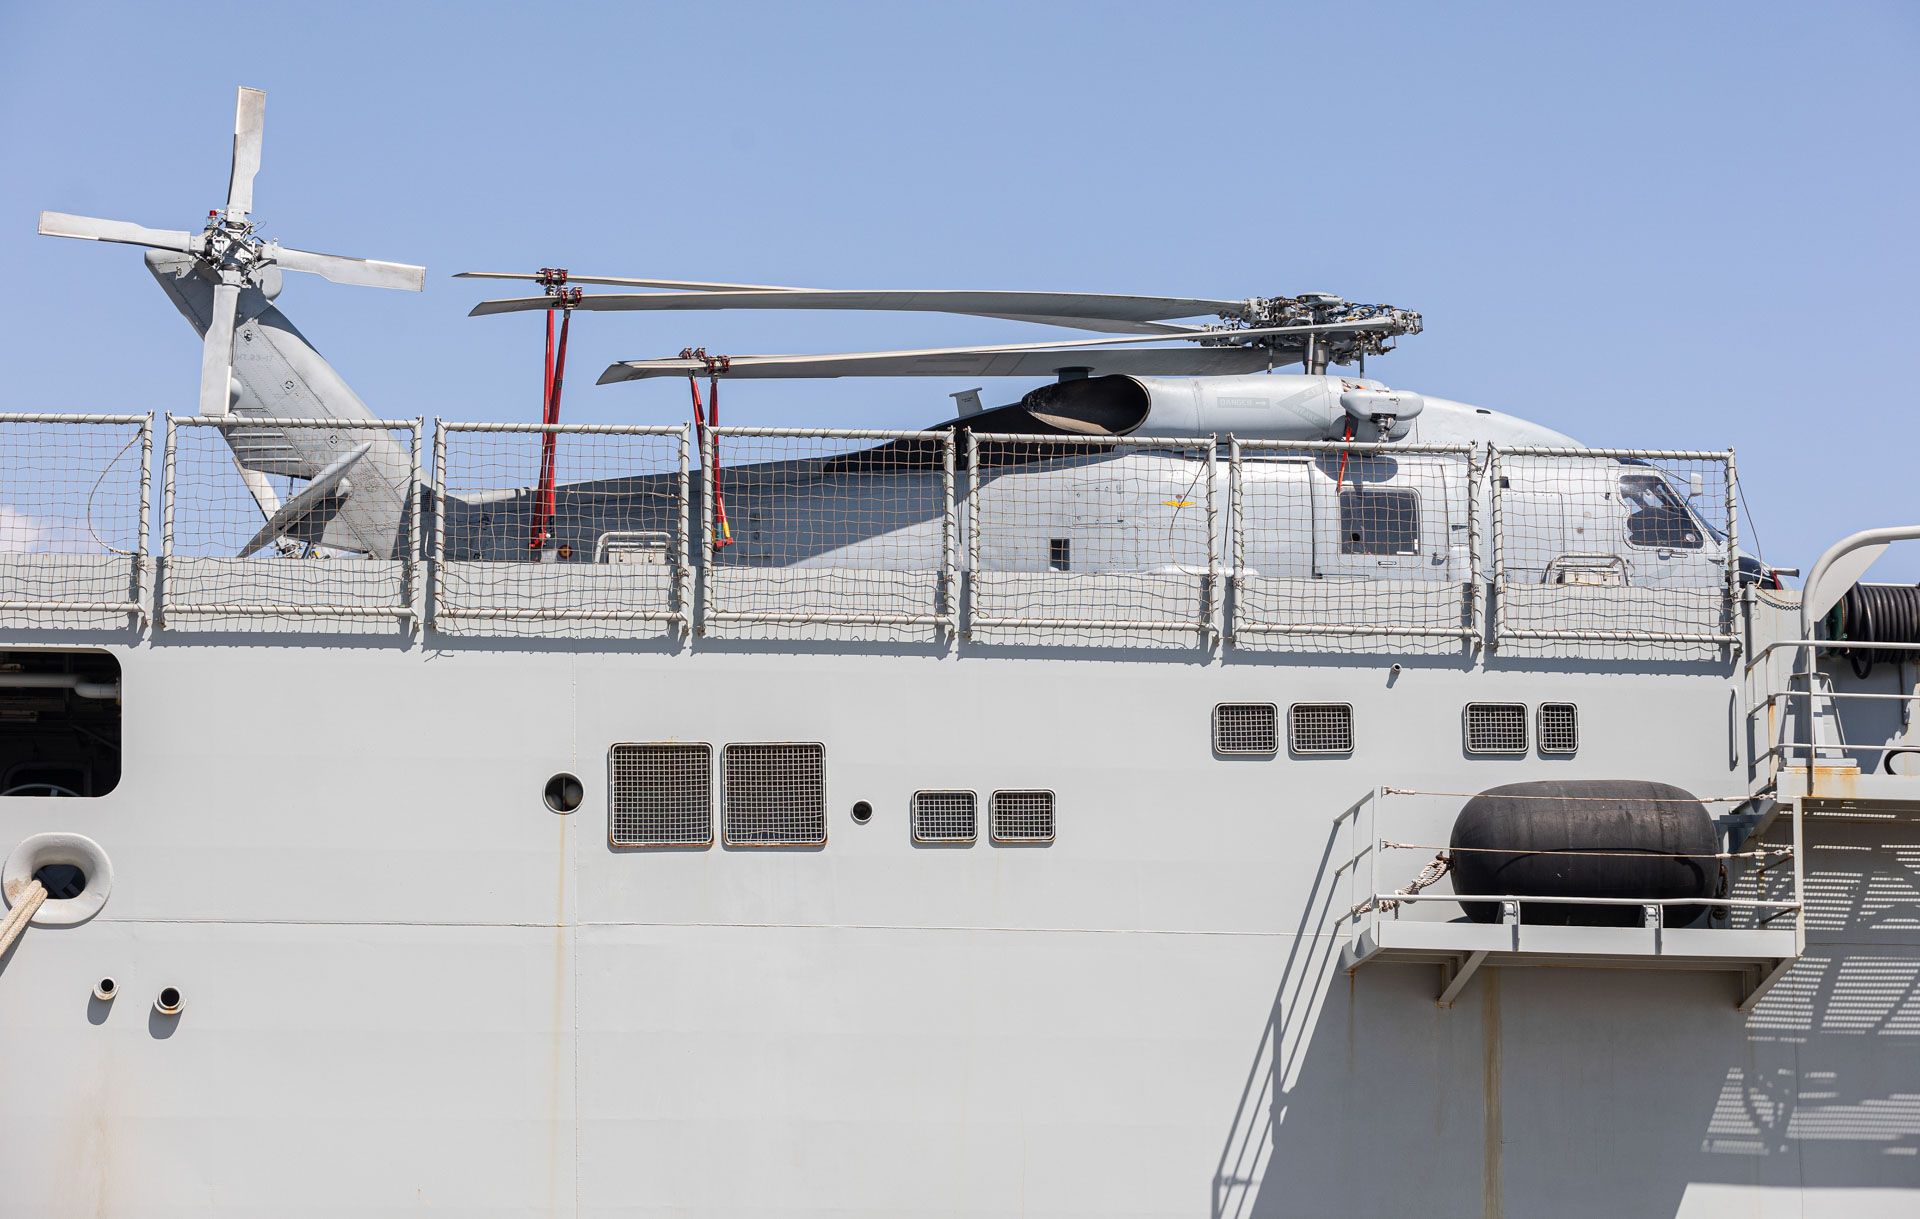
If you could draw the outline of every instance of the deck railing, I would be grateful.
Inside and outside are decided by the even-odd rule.
[[[1329,651],[1387,647],[1405,650],[1474,640],[1479,634],[1480,542],[1477,514],[1482,468],[1474,447],[1380,443],[1254,441],[1230,439],[1232,639],[1237,646]]]
[[[968,434],[968,634],[977,641],[1206,647],[1220,634],[1221,548],[1217,438],[1161,438]]]
[[[416,622],[422,420],[261,419],[232,416],[168,416],[162,492],[162,523],[155,620],[163,628],[198,630],[364,630],[405,628]]]
[[[166,420],[157,588],[146,578],[152,421],[149,416],[0,415],[0,584],[0,626],[98,625],[152,605],[162,626],[210,630],[424,623],[441,632],[508,636],[753,638],[1315,652],[1545,647],[1613,655],[1733,647],[1737,560],[1732,453],[1176,438],[1003,435],[933,431],[437,422],[425,471],[421,422],[175,417]]]
[[[720,427],[705,429],[701,438],[700,525],[704,591],[699,620],[703,634],[716,637],[873,639],[934,638],[955,631],[957,591],[956,439],[953,433],[881,430]]]
[[[128,626],[145,614],[151,567],[149,560],[149,512],[153,446],[152,415],[59,413],[0,413],[0,628],[109,629]]]
[[[690,449],[686,427],[569,424],[441,423],[435,432],[432,485],[433,525],[427,546],[433,573],[429,620],[434,629],[457,634],[600,636],[684,631],[691,623],[694,563],[690,548]]]
[[[1738,586],[1737,489],[1732,451],[1494,447],[1490,453],[1489,478],[1493,542],[1492,606],[1488,636],[1490,646],[1612,643],[1692,646],[1718,650],[1738,644],[1733,613]]]
[[[1920,524],[1872,529],[1851,535],[1831,545],[1810,568],[1799,602],[1798,638],[1775,640],[1759,648],[1747,665],[1748,678],[1760,678],[1760,689],[1750,695],[1749,736],[1766,742],[1753,770],[1757,788],[1781,798],[1820,797],[1890,801],[1909,808],[1920,805],[1920,736],[1915,734],[1915,715],[1920,699],[1920,676],[1909,678],[1907,660],[1915,661],[1920,674],[1920,641],[1873,637],[1821,638],[1821,623],[1880,555],[1896,543],[1920,541]],[[1821,666],[1821,656],[1867,662],[1858,675],[1863,683],[1876,659],[1896,661],[1889,690],[1839,690]],[[1850,720],[1880,739],[1848,742],[1844,732]],[[1872,713],[1879,708],[1893,712],[1874,723]]]
[[[1873,690],[1840,690],[1810,658],[1861,647],[1857,641],[1812,639],[1779,641],[1759,651],[1752,666],[1765,671],[1772,652],[1790,650],[1796,653],[1796,668],[1780,674],[1757,693],[1747,714],[1749,733],[1758,743],[1753,771],[1756,790],[1783,799],[1799,797],[1865,801],[1880,800],[1920,806],[1920,737],[1913,726],[1920,721],[1920,688]],[[1873,651],[1905,656],[1920,663],[1920,643],[1889,642],[1866,645]],[[1903,663],[1895,671],[1903,676],[1908,670]]]

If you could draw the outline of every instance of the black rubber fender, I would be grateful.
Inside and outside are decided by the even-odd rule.
[[[1454,892],[1474,896],[1538,896],[1646,899],[1711,898],[1719,877],[1719,839],[1710,813],[1694,795],[1668,784],[1634,780],[1548,780],[1497,786],[1469,799],[1455,821],[1450,841]],[[1522,904],[1522,922],[1545,925],[1632,926],[1642,923],[1642,911],[1636,906]],[[1702,918],[1705,906],[1669,906],[1662,917],[1666,926],[1684,926]],[[1499,921],[1498,903],[1461,901],[1471,920],[1488,923]]]

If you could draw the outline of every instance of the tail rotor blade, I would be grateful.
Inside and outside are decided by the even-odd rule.
[[[335,283],[413,291],[423,291],[425,268],[414,265],[317,253],[276,247],[270,257],[284,269],[314,273]]]
[[[194,252],[195,235],[182,231],[150,229],[137,224],[49,211],[42,211],[39,218],[38,233],[45,235],[128,244],[161,250],[189,253]]]
[[[232,159],[227,208],[228,217],[237,218],[252,211],[254,179],[260,167],[264,116],[265,92],[242,86],[238,91]]]
[[[240,288],[237,284],[221,283],[214,286],[211,318],[204,337],[199,409],[203,416],[223,417],[228,413],[230,405],[230,384],[235,317]]]

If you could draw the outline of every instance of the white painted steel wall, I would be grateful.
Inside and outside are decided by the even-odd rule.
[[[56,828],[90,834],[112,855],[116,888],[102,915],[78,929],[31,928],[0,976],[0,1214],[227,1213],[1313,1215],[1907,1214],[1920,1196],[1920,1065],[1903,1048],[1920,1026],[1920,936],[1902,914],[1849,915],[1848,894],[1913,884],[1911,848],[1821,859],[1842,912],[1819,953],[1748,1018],[1724,975],[1498,970],[1441,1012],[1428,968],[1385,966],[1341,976],[1335,815],[1380,782],[1462,792],[1526,778],[1643,777],[1718,796],[1746,789],[1745,763],[1730,754],[1730,666],[1435,657],[1312,663],[1297,657],[1039,659],[964,647],[956,657],[814,645],[463,643],[429,634],[425,646],[359,645],[309,637],[123,645],[126,755],[122,785],[101,800],[0,799],[9,839]],[[830,836],[824,849],[613,851],[605,844],[605,751],[613,741],[824,741]],[[1055,789],[1060,839],[1049,847],[916,848],[906,823],[910,793],[927,787]],[[1219,701],[1350,701],[1358,738],[1351,758],[1216,759],[1208,719]],[[1581,706],[1582,749],[1573,759],[1467,757],[1460,746],[1462,703],[1572,699]],[[547,811],[539,791],[558,769],[583,778],[588,801],[570,817]],[[187,999],[175,1022],[149,1011],[163,985]],[[87,996],[110,973],[122,987],[110,1008]],[[847,815],[855,799],[878,810],[864,827]]]

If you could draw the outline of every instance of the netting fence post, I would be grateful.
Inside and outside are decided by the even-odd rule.
[[[162,531],[160,553],[156,565],[153,620],[157,626],[163,619],[163,602],[162,589],[168,577],[174,543],[175,523],[177,427],[174,417],[169,413],[166,417],[166,430],[163,455],[162,498]]]
[[[1502,486],[1500,452],[1497,446],[1490,445],[1488,452],[1488,470],[1489,526],[1492,536],[1492,576],[1488,590],[1489,602],[1486,641],[1489,650],[1496,650],[1500,638],[1503,591],[1505,580],[1504,551],[1504,533],[1502,521]]]
[[[966,615],[970,630],[978,612],[978,594],[981,557],[981,522],[980,499],[984,483],[981,466],[979,439],[970,429],[967,434],[968,452],[967,536],[968,552],[968,564],[966,578]]]
[[[140,459],[139,498],[134,589],[133,600],[140,608],[136,615],[146,621],[150,614],[149,608],[153,582],[149,577],[150,555],[149,537],[152,489],[153,415],[150,411],[140,426]]]
[[[429,612],[437,622],[441,607],[440,602],[444,587],[445,538],[446,534],[447,428],[444,421],[435,419],[432,493],[434,501],[431,547],[432,570],[429,574]]]
[[[1221,543],[1217,497],[1218,465],[1218,436],[1210,437],[1206,452],[1206,501],[1207,559],[1208,565],[1204,611],[1207,645],[1210,649],[1220,645],[1223,638],[1223,615],[1224,599],[1221,575]]]
[[[1740,653],[1739,633],[1736,606],[1739,595],[1739,574],[1737,520],[1737,479],[1734,450],[1730,448],[1725,452],[1726,600],[1722,626],[1722,632],[1737,637],[1731,646],[1733,655],[1737,657]]]
[[[715,438],[711,429],[705,429],[700,436],[702,501],[701,510],[702,566],[708,577],[708,585],[702,611],[701,634],[708,634],[709,624],[704,621],[704,614],[711,610],[714,596],[713,588],[715,507],[715,493],[714,464]]]
[[[1240,438],[1229,434],[1229,517],[1230,545],[1229,574],[1235,586],[1235,617],[1238,611],[1238,584],[1245,566],[1244,532],[1244,502],[1242,458],[1243,454]],[[1232,621],[1230,617],[1226,622],[1225,642],[1233,643]]]
[[[956,463],[956,435],[949,430],[942,439],[942,549],[939,610],[949,646],[957,642],[959,622],[959,591],[957,550]]]
[[[682,426],[677,439],[677,494],[679,499],[678,512],[678,567],[675,583],[679,628],[684,638],[690,638],[694,629],[694,571],[692,550],[690,504],[691,480],[690,433],[692,424]]]
[[[1466,460],[1468,484],[1466,501],[1468,552],[1468,573],[1467,626],[1475,646],[1486,647],[1482,624],[1483,586],[1482,553],[1477,503],[1483,482],[1479,448],[1477,444],[1470,446]]]
[[[424,582],[419,579],[419,567],[424,551],[422,532],[424,487],[423,468],[424,417],[415,417],[410,438],[410,462],[412,485],[407,500],[408,523],[406,544],[403,555],[402,578],[403,593],[414,627],[423,627],[426,608]]]

